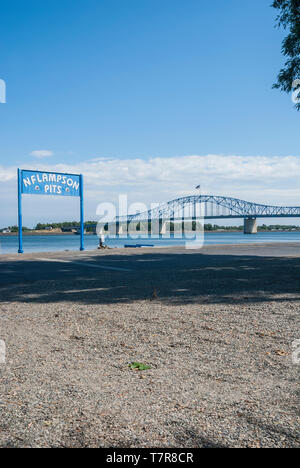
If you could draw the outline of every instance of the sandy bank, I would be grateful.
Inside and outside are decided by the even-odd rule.
[[[292,362],[292,342],[299,338],[300,266],[299,244],[212,246],[196,252],[180,248],[135,250],[117,249],[101,252],[67,252],[0,256],[0,339],[6,340],[7,360],[5,365],[0,365],[0,447],[142,447],[299,447],[299,367]],[[138,360],[151,366],[147,371],[131,371],[127,364]]]

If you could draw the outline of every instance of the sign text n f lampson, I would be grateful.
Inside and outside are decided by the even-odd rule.
[[[22,193],[25,194],[53,195],[68,196],[80,196],[80,176],[78,175],[33,171],[22,170]]]

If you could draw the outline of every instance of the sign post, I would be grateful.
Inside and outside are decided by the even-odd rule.
[[[80,251],[83,251],[84,249],[84,215],[83,196],[83,177],[84,176],[80,175]]]
[[[84,213],[83,190],[83,175],[74,174],[56,173],[18,169],[18,215],[19,237],[19,246],[18,253],[23,253],[22,238],[22,194],[41,195],[66,196],[80,197],[80,250],[84,251]]]
[[[18,227],[19,225],[18,232],[19,246],[18,253],[23,253],[22,240],[22,190],[21,171],[22,170],[18,169]]]

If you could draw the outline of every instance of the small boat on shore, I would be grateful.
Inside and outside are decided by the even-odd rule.
[[[149,247],[154,247],[154,245],[152,244],[126,244],[125,243],[124,248],[134,248]]]

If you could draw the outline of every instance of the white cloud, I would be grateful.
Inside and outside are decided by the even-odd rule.
[[[96,209],[99,202],[117,202],[120,193],[127,194],[130,203],[143,202],[149,205],[154,202],[161,202],[194,193],[196,185],[201,184],[202,193],[237,197],[245,200],[267,204],[300,206],[300,156],[273,157],[257,156],[250,157],[213,155],[201,156],[193,155],[167,158],[131,159],[122,159],[100,158],[74,164],[51,164],[40,161],[34,169],[75,173],[82,173],[84,177],[86,219],[96,219]],[[23,223],[31,225],[39,221],[71,219],[78,218],[77,200],[73,201],[60,198],[59,204],[50,197],[37,197],[24,197],[24,205],[29,207]],[[0,226],[16,222],[16,167],[0,167],[0,198],[3,204],[0,210]],[[30,169],[30,164],[22,167]]]
[[[31,152],[30,155],[35,157],[39,159],[46,158],[44,157],[49,157],[53,155],[53,152],[49,150],[35,150]]]

